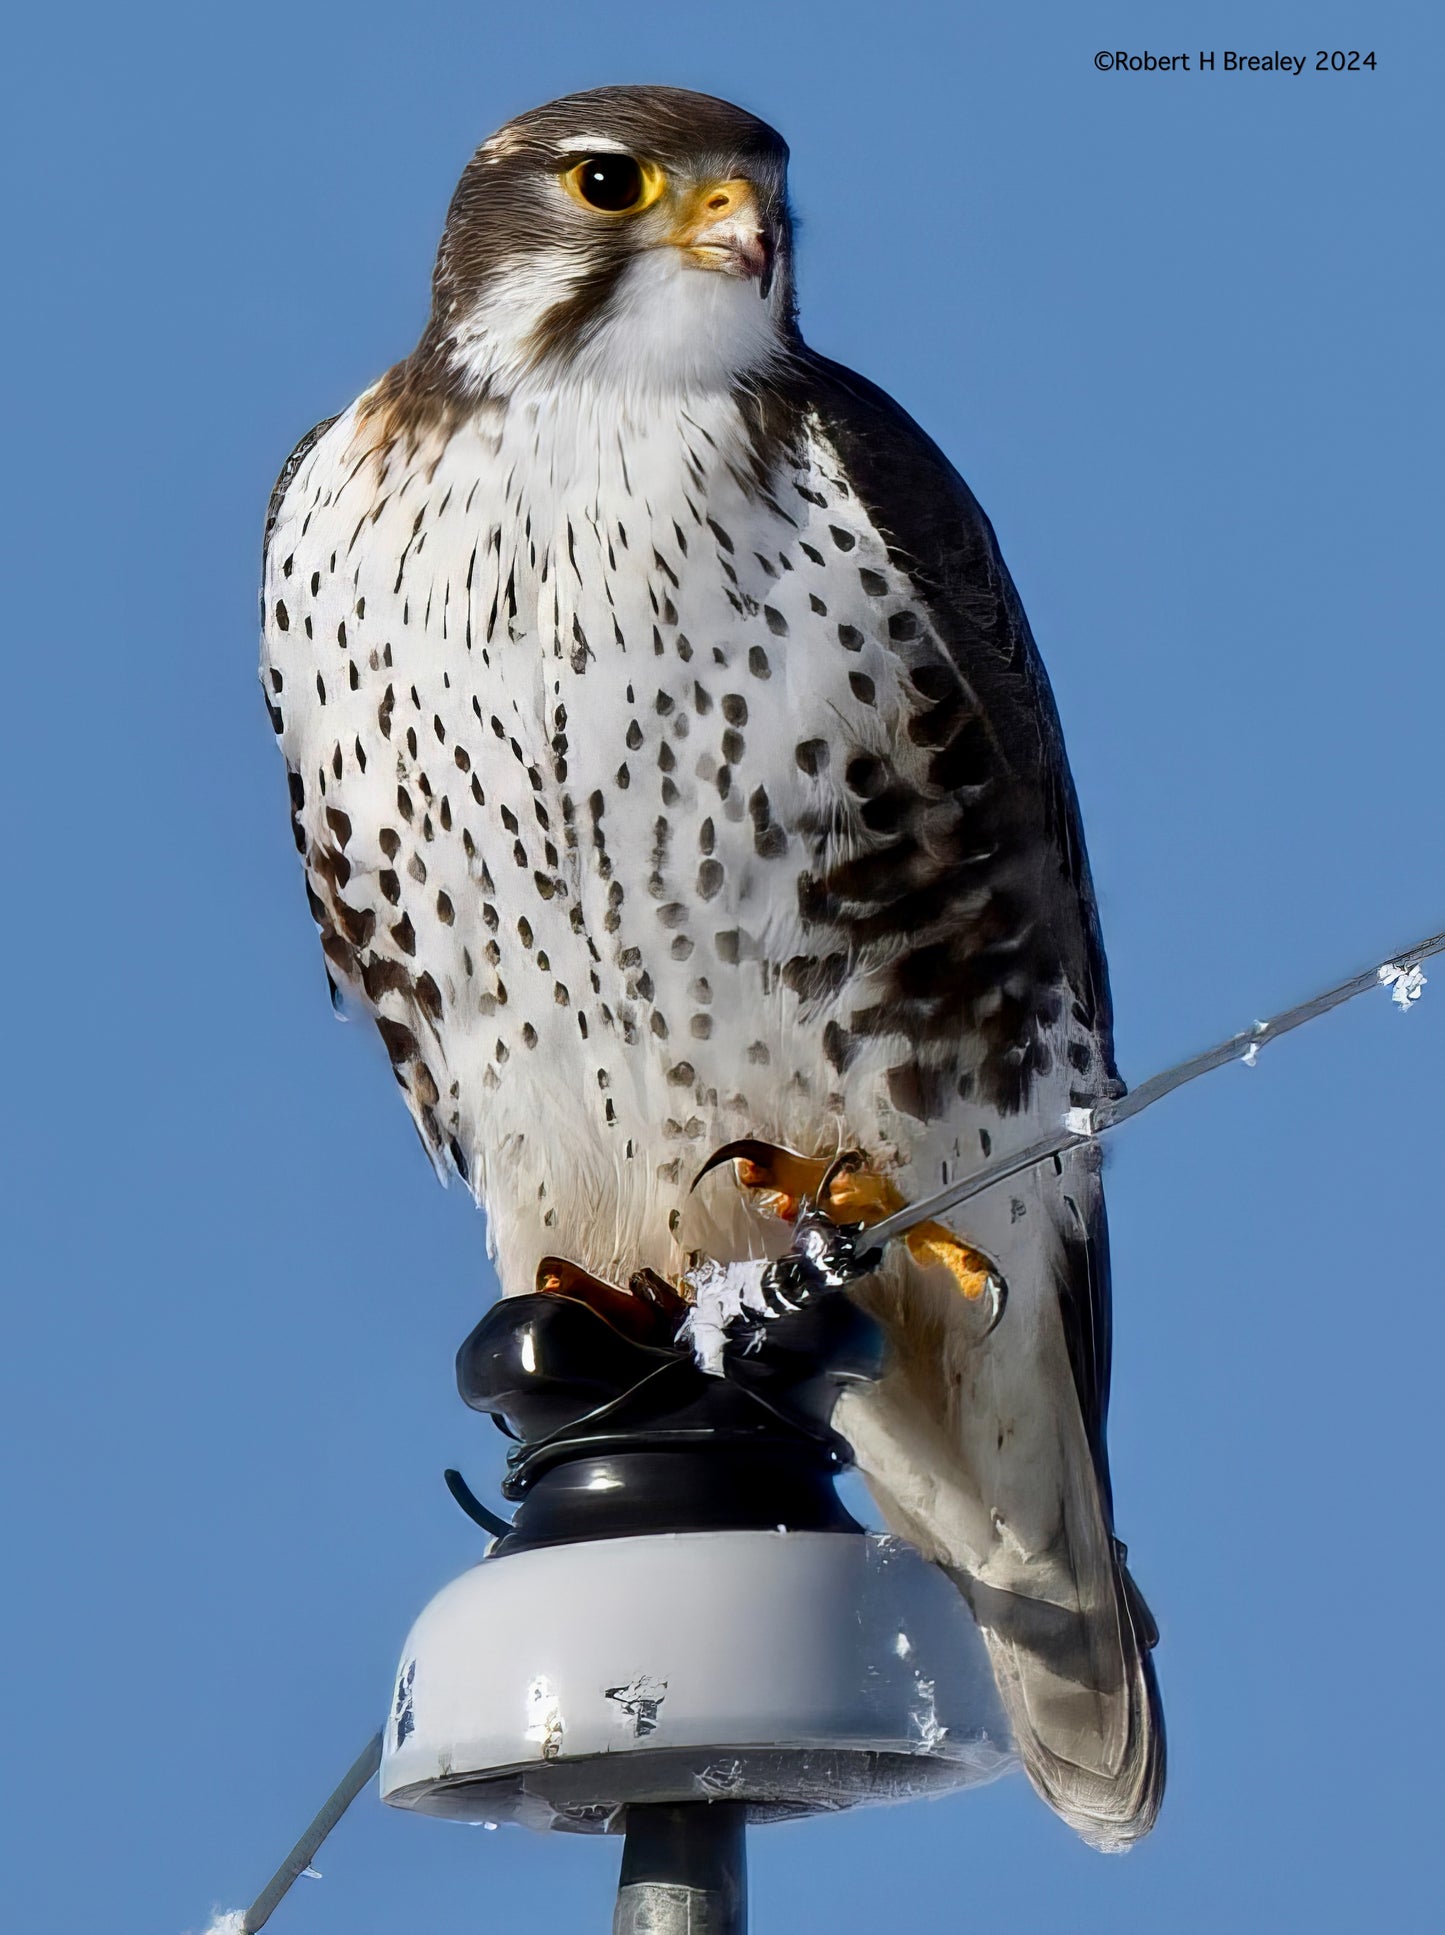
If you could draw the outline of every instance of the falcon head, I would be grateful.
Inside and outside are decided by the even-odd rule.
[[[432,318],[420,349],[435,381],[474,397],[512,395],[534,383],[549,390],[571,377],[593,386],[662,393],[722,389],[783,359],[795,337],[785,143],[773,129],[738,107],[704,95],[663,87],[614,87],[573,94],[515,118],[484,143],[469,163],[451,203],[434,277]]]

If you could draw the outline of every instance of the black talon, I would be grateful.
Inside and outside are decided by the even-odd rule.
[[[743,1138],[726,1143],[714,1151],[699,1169],[690,1186],[690,1192],[695,1191],[709,1174],[729,1163],[744,1160],[762,1164],[779,1152],[774,1146],[753,1138]]]
[[[865,1166],[866,1158],[862,1151],[854,1149],[840,1152],[826,1170],[820,1182],[817,1193],[817,1204],[826,1207],[834,1180],[842,1174],[857,1173]]]

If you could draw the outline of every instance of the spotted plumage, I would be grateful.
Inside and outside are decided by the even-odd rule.
[[[263,689],[289,773],[293,825],[334,990],[372,1013],[432,1160],[463,1175],[484,1205],[504,1291],[530,1291],[542,1256],[561,1253],[610,1280],[779,1248],[787,1234],[725,1175],[689,1187],[714,1148],[747,1137],[821,1156],[855,1145],[892,1190],[917,1197],[1114,1083],[1107,988],[1076,807],[1046,679],[986,518],[941,454],[879,390],[807,350],[795,326],[783,143],[741,110],[665,89],[574,95],[513,123],[479,150],[457,190],[438,261],[432,320],[416,352],[298,448],[278,481],[267,532]],[[872,1293],[895,1346],[889,1376],[839,1414],[889,1518],[953,1571],[984,1627],[1029,1772],[1063,1814],[1101,1845],[1125,1845],[1153,1820],[1164,1764],[1145,1613],[1113,1544],[1104,1440],[1108,1371],[1107,1249],[1096,1166],[1081,1156],[970,1207],[967,1235],[1007,1276],[1010,1301],[992,1332],[944,1268],[905,1260]],[[623,194],[640,183],[626,210],[588,204],[591,180]]]

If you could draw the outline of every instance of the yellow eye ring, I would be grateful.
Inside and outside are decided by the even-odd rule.
[[[560,179],[572,199],[591,212],[615,216],[636,214],[654,204],[662,195],[666,182],[663,171],[653,163],[625,153],[601,152],[584,158],[566,170]]]

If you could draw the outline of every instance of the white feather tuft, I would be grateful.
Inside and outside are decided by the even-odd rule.
[[[215,1911],[211,1920],[202,1935],[247,1935],[244,1911],[234,1910],[225,1912]]]

